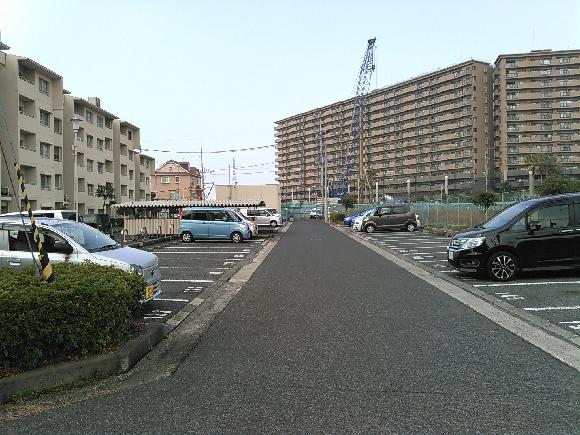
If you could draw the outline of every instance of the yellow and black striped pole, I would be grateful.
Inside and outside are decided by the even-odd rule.
[[[34,236],[37,245],[39,256],[39,260],[42,270],[42,278],[49,283],[55,280],[52,266],[47,253],[44,248],[37,228],[35,222],[28,197],[25,189],[24,178],[19,164],[15,163],[16,171],[22,194],[31,224],[31,230]]]

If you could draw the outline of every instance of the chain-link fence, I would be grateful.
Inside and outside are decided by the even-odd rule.
[[[446,197],[433,201],[421,201],[410,204],[410,210],[418,214],[421,221],[422,226],[449,228],[458,227],[470,227],[486,220],[513,203],[529,198],[527,190],[522,191],[497,193],[499,201],[486,211],[474,205],[470,196]],[[321,204],[296,201],[282,205],[282,215],[285,220],[300,220],[309,219],[310,211],[314,208],[322,209]],[[381,204],[369,204],[357,204],[346,213],[344,206],[337,204],[329,204],[329,213],[335,212],[342,213],[348,216],[361,211]]]

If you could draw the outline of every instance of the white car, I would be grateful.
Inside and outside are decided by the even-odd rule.
[[[359,232],[363,231],[363,220],[375,210],[371,209],[359,216],[355,219],[352,227],[353,231],[357,231]]]
[[[258,235],[258,225],[254,222],[252,221],[240,211],[233,209],[231,209],[231,211],[249,226],[250,233],[250,237],[253,237]]]
[[[258,226],[262,225],[267,226],[274,228],[282,224],[282,219],[280,214],[273,214],[265,208],[249,208],[245,209],[240,209],[239,211],[250,219],[252,219]]]

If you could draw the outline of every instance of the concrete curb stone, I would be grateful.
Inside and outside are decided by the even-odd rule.
[[[37,391],[56,385],[69,384],[78,380],[98,373],[106,375],[123,373],[129,370],[144,356],[162,340],[166,333],[167,326],[160,323],[146,324],[142,334],[124,345],[121,349],[105,354],[74,361],[59,363],[51,366],[34,369],[21,374],[0,378],[0,403],[7,403],[13,395],[19,392]]]

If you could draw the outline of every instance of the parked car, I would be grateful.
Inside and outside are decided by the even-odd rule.
[[[364,218],[362,224],[365,231],[371,233],[375,231],[393,229],[406,230],[410,232],[415,231],[420,225],[419,216],[415,213],[409,212],[408,205],[384,205],[371,208],[371,213]]]
[[[33,210],[32,213],[35,218],[45,217],[46,218],[62,219],[76,221],[76,210]],[[19,216],[22,212],[13,212],[9,213],[3,214],[0,217],[11,216]],[[24,211],[23,213],[25,217],[28,217],[28,212]]]
[[[556,270],[574,268],[580,268],[580,194],[566,194],[522,201],[505,209],[484,223],[464,232],[454,235],[448,248],[448,262],[452,267],[465,272],[485,272],[492,279],[498,281],[507,281],[515,278],[520,271],[537,270]]]
[[[324,218],[323,213],[321,209],[316,207],[317,208],[314,208],[310,211],[309,216],[310,219],[322,219]]]
[[[354,222],[355,219],[365,213],[368,209],[364,209],[356,212],[353,214],[349,216],[345,217],[343,221],[344,225],[352,226]]]
[[[257,225],[269,226],[274,228],[282,224],[282,219],[280,214],[273,214],[265,208],[248,208],[246,209],[240,209],[241,212],[249,218],[253,220]]]
[[[84,223],[106,234],[110,234],[111,230],[111,220],[109,214],[85,214],[79,216],[79,221]]]
[[[353,224],[353,231],[357,231],[361,232],[364,230],[363,226],[363,222],[365,218],[369,216],[374,210],[375,209],[369,209],[365,211],[364,212],[364,213],[354,219]]]
[[[187,243],[202,239],[230,239],[235,243],[239,243],[250,238],[250,232],[249,225],[230,209],[224,208],[215,208],[195,207],[193,208],[185,208],[182,210],[179,229],[179,234],[182,241]]]
[[[239,211],[234,209],[231,209],[232,213],[233,212],[241,218],[243,222],[247,223],[249,227],[250,233],[250,237],[253,237],[258,235],[258,225],[254,222],[249,219],[249,218]]]
[[[39,217],[35,222],[43,245],[52,263],[58,263],[66,261],[79,264],[88,261],[105,266],[111,266],[143,276],[147,282],[147,286],[142,302],[148,302],[161,293],[159,264],[157,256],[149,252],[120,245],[108,236],[85,224],[68,220],[52,219]],[[0,217],[0,267],[9,267],[17,269],[33,266],[33,261],[30,248],[36,253],[36,242],[33,237],[29,217],[24,218],[24,224],[19,216]]]

